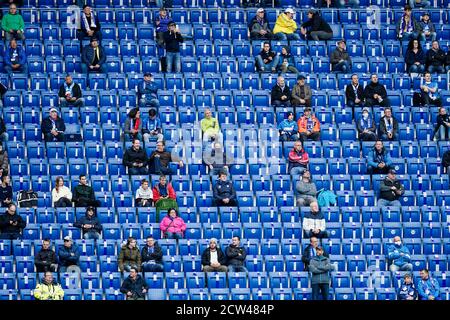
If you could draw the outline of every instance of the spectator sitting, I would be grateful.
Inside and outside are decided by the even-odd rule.
[[[165,44],[166,52],[167,73],[175,72],[180,73],[181,69],[180,43],[184,41],[179,29],[173,21],[168,24],[168,31],[164,32],[163,36]]]
[[[166,210],[172,208],[178,208],[176,200],[176,195],[175,191],[172,186],[171,183],[167,183],[167,178],[162,174],[159,178],[159,183],[156,184],[153,189],[153,197],[155,205],[157,209],[157,217],[156,221],[159,221],[159,214],[160,210]]]
[[[310,202],[310,212],[305,214],[303,221],[303,226],[304,236],[308,238],[315,237],[319,239],[326,238],[328,237],[328,233],[326,230],[326,223],[325,218],[323,214],[320,210],[317,202]]]
[[[84,74],[91,73],[107,73],[106,55],[104,50],[102,46],[98,42],[97,38],[93,37],[90,40],[90,45],[83,48],[82,57],[82,71]]]
[[[387,96],[387,92],[384,86],[379,83],[378,76],[375,74],[371,74],[371,82],[365,87],[364,92],[365,101],[366,106],[371,107],[377,105],[383,106],[384,108],[390,107],[390,102]]]
[[[227,272],[228,269],[226,265],[227,260],[225,255],[220,247],[216,238],[211,238],[209,242],[209,246],[203,251],[201,260],[202,264],[202,272]]]
[[[432,41],[436,41],[436,32],[435,27],[433,23],[430,19],[430,14],[426,11],[421,18],[421,20],[419,23],[421,31],[420,36],[421,41],[424,42],[428,39]]]
[[[396,179],[396,172],[394,169],[390,169],[386,177],[381,181],[380,186],[380,197],[378,200],[378,207],[387,207],[391,206],[396,207],[401,207],[400,198],[405,192],[404,187],[400,182],[400,181]]]
[[[63,108],[70,106],[84,108],[84,98],[82,98],[82,92],[79,84],[75,83],[72,79],[71,75],[67,74],[65,78],[65,82],[61,85],[58,93],[60,106]]]
[[[171,152],[165,150],[165,145],[164,141],[160,141],[162,142],[157,142],[155,151],[153,151],[149,158],[149,163],[150,171],[159,174],[169,175],[174,174],[172,170],[169,166],[171,162],[178,162],[179,167],[181,168],[184,166],[183,162],[180,158],[176,153],[172,154]]]
[[[257,69],[260,72],[275,72],[278,65],[279,57],[272,49],[270,44],[271,43],[267,41],[263,43],[263,48],[260,52],[256,57]]]
[[[404,13],[401,18],[397,23],[396,31],[397,33],[397,37],[400,41],[404,40],[408,41],[412,39],[417,39],[421,31],[421,26],[412,15],[412,8],[408,5],[404,5]]]
[[[317,249],[319,245],[319,240],[315,237],[311,237],[310,240],[310,244],[307,245],[303,251],[302,258],[302,263],[303,261],[305,267],[305,271],[308,271],[310,262],[313,257],[317,256]],[[324,251],[322,256],[329,257],[328,253]]]
[[[301,26],[301,32],[307,39],[311,39],[316,41],[325,40],[330,40],[333,36],[333,32],[330,26],[320,15],[320,13],[313,9],[309,9],[308,14],[308,21],[304,22]]]
[[[294,87],[292,91],[291,99],[292,103],[294,106],[303,105],[307,107],[311,107],[311,103],[312,93],[310,85],[305,83],[305,79],[307,79],[302,75],[298,75],[297,78],[297,82]]]
[[[217,176],[220,172],[224,172],[227,176],[229,173],[229,166],[233,163],[233,158],[228,156],[224,150],[223,151],[223,146],[219,142],[215,142],[212,148],[206,148],[204,155],[203,160],[205,164],[209,169],[210,176]]]
[[[13,39],[25,40],[24,34],[24,30],[25,26],[24,20],[21,15],[17,12],[17,8],[16,4],[12,3],[9,7],[9,11],[2,19],[1,24],[3,29],[5,33],[5,41],[9,41]]]
[[[51,108],[49,117],[45,118],[42,122],[41,127],[42,134],[44,135],[44,140],[47,142],[51,142],[55,141],[64,142],[65,138],[64,134],[66,127],[63,119],[59,117],[58,112],[56,108]]]
[[[138,88],[139,106],[142,108],[149,107],[158,109],[160,106],[157,93],[159,88],[155,81],[153,75],[149,72],[145,72],[143,80],[139,81]]]
[[[316,256],[312,257],[310,261],[309,270],[311,274],[312,300],[319,300],[319,290],[322,296],[322,300],[329,300],[329,289],[330,275],[330,271],[334,270],[334,266],[330,262],[329,258],[324,255],[324,251],[322,247],[317,247],[316,252],[317,252]]]
[[[303,146],[301,141],[295,141],[293,149],[289,152],[288,161],[289,161],[288,168],[288,172],[292,175],[301,175],[307,169],[309,161],[308,153],[304,150]]]
[[[397,297],[398,295],[398,300],[417,300],[418,296],[418,292],[415,287],[414,283],[413,283],[411,274],[408,272],[404,274],[404,278],[403,283],[399,286]]]
[[[7,131],[4,120],[1,116],[0,119],[0,142],[2,141],[6,143],[7,142],[9,141],[9,135],[7,132]],[[0,97],[0,108],[3,108],[3,104]],[[6,154],[6,160],[7,158],[7,152],[5,149],[4,151]],[[1,142],[0,145],[1,148],[3,146]],[[2,85],[0,82],[0,86]],[[4,172],[6,172],[5,170]]]
[[[417,39],[413,39],[409,42],[407,51],[405,56],[405,60],[407,67],[407,71],[410,73],[425,73],[425,66],[426,58],[425,53],[421,46],[420,42]]]
[[[446,61],[446,56],[445,52],[441,49],[438,41],[433,41],[432,43],[432,47],[427,51],[426,55],[426,59],[427,71],[431,73],[444,73],[445,71],[444,65]]]
[[[297,29],[297,25],[293,17],[295,13],[294,9],[290,8],[286,8],[284,12],[279,15],[276,21],[275,26],[273,30],[273,34],[280,40],[300,40],[300,37],[298,33],[296,33]]]
[[[149,183],[146,179],[142,179],[144,180],[141,180],[141,186],[137,189],[136,194],[136,198],[135,202],[138,207],[152,207],[153,205],[153,193],[151,188],[149,188]]]
[[[430,7],[431,3],[429,0],[408,0],[409,4],[411,7],[412,8],[418,7],[419,8],[426,8]]]
[[[64,237],[64,246],[60,247],[58,252],[59,262],[59,273],[69,273],[73,270],[79,270],[79,262],[80,254],[78,246],[74,244],[72,239],[70,236]]]
[[[42,247],[40,251],[35,254],[35,262],[36,270],[38,273],[50,271],[51,272],[57,272],[58,267],[56,254],[50,247],[52,242],[48,239],[44,239],[42,242]]]
[[[63,300],[64,295],[64,291],[60,285],[54,280],[53,275],[51,271],[46,271],[43,278],[36,286],[33,292],[33,295],[36,300]]]
[[[439,109],[439,113],[437,117],[437,123],[434,129],[434,139],[436,140],[445,141],[449,141],[450,139],[450,117],[447,113],[445,108],[444,107],[440,107]]]
[[[364,108],[361,117],[357,122],[357,124],[358,136],[361,141],[377,141],[378,139],[376,132],[376,129],[375,122],[372,117],[370,113],[368,108]]]
[[[424,269],[420,271],[420,275],[421,279],[418,282],[418,286],[417,288],[419,296],[419,300],[440,300],[440,287],[438,281],[434,278],[429,275],[429,271],[426,269]]]
[[[8,204],[6,212],[0,216],[0,239],[8,240],[12,240],[21,239],[23,230],[26,226],[27,223],[23,219],[17,212],[16,205],[13,203]]]
[[[389,170],[392,162],[389,151],[385,149],[382,140],[377,140],[373,148],[369,151],[368,156],[368,174],[386,174]]]
[[[280,135],[280,140],[283,141],[296,141],[300,139],[300,137],[298,131],[298,127],[297,123],[294,119],[294,113],[292,112],[288,112],[287,116],[288,117],[279,123],[278,128]]]
[[[146,245],[142,248],[141,252],[142,262],[142,268],[144,272],[164,272],[163,259],[163,254],[161,248],[158,243],[152,236],[148,236],[146,240]]]
[[[270,40],[275,37],[274,36],[270,28],[268,20],[266,18],[264,8],[259,8],[257,11],[256,16],[251,20],[250,25],[250,36],[251,40]]]
[[[346,44],[345,40],[341,40],[337,42],[337,47],[332,53],[330,59],[330,61],[332,65],[332,71],[337,72],[347,73],[351,71],[352,67],[352,62],[350,57],[347,51],[346,50]]]
[[[450,173],[450,150],[446,150],[448,151],[445,151],[442,157],[441,168],[442,166],[443,172],[444,173]]]
[[[299,72],[297,68],[295,66],[295,62],[294,57],[292,54],[289,46],[283,46],[281,52],[279,56],[279,60],[278,64],[277,69],[283,73],[287,73],[289,72],[298,74]]]
[[[74,222],[74,227],[81,228],[83,233],[83,238],[86,240],[92,239],[95,240],[100,239],[102,230],[102,226],[99,219],[96,215],[96,211],[95,208],[90,206],[86,208],[85,216],[80,218],[75,224]]]
[[[304,115],[298,119],[298,125],[300,136],[302,142],[309,140],[319,141],[320,137],[320,123],[318,119],[311,112],[311,108],[307,106],[304,110]]]
[[[381,139],[384,141],[391,140],[389,141],[398,140],[398,122],[392,115],[392,109],[389,107],[384,110],[384,116],[380,118],[379,133],[381,135]]]
[[[160,224],[160,229],[162,233],[164,238],[169,239],[180,239],[184,238],[184,233],[186,229],[186,224],[182,218],[178,216],[177,210],[173,208],[169,209],[167,214],[162,220]]]
[[[127,167],[129,175],[144,175],[148,173],[147,166],[148,159],[146,151],[140,146],[140,142],[138,139],[134,139],[131,147],[127,149],[123,157],[123,165]]]
[[[0,80],[0,108],[3,108],[3,100],[4,96],[8,90],[8,88],[4,83],[3,85],[2,80]],[[0,131],[0,139],[4,139],[3,132]],[[4,120],[1,117],[0,118],[0,119]],[[2,130],[1,128],[0,130]]]
[[[317,193],[317,189],[316,185],[312,179],[311,174],[309,170],[305,170],[302,175],[302,176],[296,184],[296,190],[295,188],[296,198],[296,202],[298,207],[309,206],[313,202],[318,202],[316,197]]]
[[[118,266],[121,273],[125,271],[130,272],[132,268],[136,268],[139,273],[141,270],[141,255],[139,250],[137,247],[137,241],[133,237],[129,237],[125,245],[121,247],[121,249],[118,260]]]
[[[430,107],[430,105],[434,105],[439,107],[439,109],[442,105],[442,101],[440,96],[438,84],[436,81],[432,81],[431,74],[428,72],[426,72],[424,77],[425,81],[424,82],[420,87],[420,97],[417,99],[420,101],[419,105],[423,105],[426,107]]]
[[[101,203],[95,198],[95,194],[93,188],[87,185],[87,177],[83,174],[79,176],[79,183],[74,189],[73,193],[72,200],[75,204],[75,207],[86,207],[90,206],[99,207]]]
[[[277,79],[277,84],[272,88],[271,95],[271,101],[272,105],[277,105],[275,106],[283,105],[290,106],[291,92],[288,86],[286,85],[284,77],[280,76]]]
[[[98,16],[94,13],[89,5],[84,5],[83,10],[81,14],[81,40],[87,36],[89,39],[96,38],[100,43],[102,39],[102,35],[100,23]]]
[[[133,108],[129,112],[125,122],[124,129],[124,135],[125,141],[132,141],[136,139],[142,141],[142,124],[143,126],[142,120],[140,117],[140,112],[139,108]]]
[[[226,254],[228,262],[228,272],[232,273],[241,272],[248,272],[245,266],[245,261],[247,254],[245,247],[241,246],[240,241],[240,236],[232,236],[232,243],[228,246],[226,250]]]
[[[402,242],[400,237],[396,236],[393,240],[394,240],[394,245],[389,246],[388,251],[388,258],[391,264],[389,268],[392,273],[400,271],[407,271],[411,272],[413,270],[413,266],[411,263],[411,258],[409,249]]]
[[[10,43],[9,47],[5,49],[4,57],[4,61],[5,65],[4,67],[6,72],[10,75],[14,72],[18,72],[28,74],[27,56],[23,47],[17,45],[16,39],[12,39],[8,42]]]
[[[445,70],[446,72],[450,71],[450,51],[449,53],[450,49],[449,51],[447,51],[445,58]],[[1,107],[1,103],[0,105]]]
[[[347,105],[351,107],[353,109],[356,107],[362,107],[364,102],[364,87],[359,84],[359,80],[358,75],[354,74],[353,74],[351,78],[352,79],[351,83],[347,85],[345,90],[346,100]]]
[[[226,172],[220,172],[217,181],[214,186],[213,191],[214,204],[219,207],[224,206],[232,207],[238,205],[236,197],[236,191],[232,182],[228,180]]]
[[[119,291],[126,295],[126,300],[145,300],[146,295],[149,287],[145,279],[138,273],[139,269],[135,267],[131,267],[129,270],[129,275],[123,282]]]
[[[156,33],[156,37],[157,45],[160,47],[164,47],[164,33],[168,31],[168,25],[173,22],[173,20],[169,15],[167,9],[163,7],[162,6],[159,10],[159,14],[155,19]]]
[[[1,207],[7,207],[12,203],[13,195],[12,187],[10,184],[10,178],[8,175],[4,175],[1,177],[0,194]]]
[[[150,140],[154,140],[156,137],[157,141],[158,142],[162,142],[164,140],[163,131],[160,118],[158,117],[155,109],[150,109],[148,115],[149,113],[149,117],[143,121],[142,129],[144,140],[147,146],[150,142]]]
[[[68,187],[64,186],[64,180],[62,176],[58,176],[55,182],[55,186],[52,191],[52,197],[53,205],[55,208],[64,207],[72,207],[72,193]]]
[[[212,113],[210,109],[206,108],[204,113],[204,117],[201,121],[200,123],[203,136],[203,142],[206,143],[210,141],[217,141],[221,143],[223,142],[223,136],[220,129],[220,125],[218,120],[217,119],[217,118],[212,117]]]

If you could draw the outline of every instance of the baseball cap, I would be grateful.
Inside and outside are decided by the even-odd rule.
[[[308,13],[315,14],[317,12],[314,8],[310,8],[308,11]]]
[[[58,114],[58,110],[55,108],[51,108],[49,112],[57,112]]]
[[[369,109],[366,107],[364,108],[363,108],[362,112],[366,112],[365,111],[369,113],[370,113]]]
[[[298,75],[297,80],[302,80],[306,79],[304,75]]]
[[[148,72],[146,72],[145,74],[144,72],[144,77],[152,77],[153,76],[152,73]]]
[[[391,169],[387,172],[390,174],[396,174],[396,171],[393,169]]]
[[[430,13],[427,11],[423,13],[423,16],[430,16]]]
[[[257,13],[264,12],[265,11],[264,8],[259,8],[257,11]]]
[[[295,11],[291,8],[286,8],[285,11],[285,13],[288,13],[295,14]]]
[[[95,37],[93,37],[94,38],[91,38],[90,42],[93,43],[91,42],[97,41],[99,40]]]
[[[65,238],[64,236],[64,241],[72,241],[72,238],[70,236],[66,236]]]

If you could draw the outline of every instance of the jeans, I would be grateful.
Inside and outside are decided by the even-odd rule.
[[[140,133],[133,134],[129,133],[125,133],[124,135],[125,141],[133,141],[133,139],[137,139],[141,141],[142,141],[142,134]]]
[[[320,292],[322,296],[322,300],[328,300],[329,292],[329,284],[327,283],[322,283],[320,284],[311,284],[312,292],[312,300],[319,300],[319,292]]]
[[[63,207],[72,207],[72,201],[67,198],[63,197],[59,199],[59,200],[54,203],[54,207],[56,208]]]
[[[369,133],[363,133],[359,134],[359,139],[362,141],[376,141],[378,138],[376,134],[377,133],[371,132],[367,132]]]
[[[278,55],[274,57],[272,61],[268,63],[264,63],[263,59],[262,59],[261,55],[258,55],[256,58],[258,69],[259,67],[258,71],[267,72],[275,72],[279,61],[279,57]]]
[[[45,134],[45,141],[48,142],[58,141],[59,142],[64,142],[65,140],[64,134],[62,133],[60,133],[56,136],[50,133],[46,133],[48,134]]]
[[[134,263],[128,262],[124,264],[124,271],[129,272],[131,271],[131,268],[136,268],[138,270],[140,269],[136,263]]]
[[[5,133],[0,134],[0,141],[6,142],[5,143],[9,141],[9,134],[7,132],[3,132]]]
[[[178,240],[179,239],[183,239],[183,234],[181,233],[175,233],[169,232],[165,232],[165,238],[168,239],[174,239]]]
[[[279,106],[283,105],[287,106],[291,106],[291,103],[289,99],[283,101],[279,100],[276,100],[272,101],[272,105]]]
[[[386,166],[382,168],[376,167],[368,166],[368,174],[372,175],[373,174],[387,174],[390,168],[389,166]]]
[[[11,39],[22,40],[24,39],[24,33],[20,33],[16,31],[12,32],[14,33],[6,32],[5,31],[5,36],[6,42],[9,42]]]
[[[129,175],[146,175],[148,172],[147,167],[143,166],[144,167],[128,167],[128,171]]]
[[[381,140],[384,141],[397,141],[398,139],[398,135],[396,132],[394,135],[393,133],[392,139],[389,139],[387,135],[388,134],[382,134],[381,136]]]
[[[361,108],[365,107],[364,106],[363,102],[361,102],[358,104],[355,103],[355,101],[349,100],[347,102],[347,106],[351,107],[353,110],[353,112],[355,107]]]
[[[160,102],[159,102],[158,98],[149,95],[145,95],[145,97],[141,97],[141,99],[139,99],[139,106],[142,108],[147,107],[154,108],[158,110],[160,106]]]
[[[100,234],[98,232],[94,231],[92,231],[84,233],[83,238],[86,240],[91,240],[89,239],[96,240],[100,239]]]
[[[391,201],[384,199],[379,198],[378,201],[377,206],[380,207],[389,207],[387,206],[394,207],[401,207],[401,204],[399,200],[395,200]]]
[[[173,174],[173,173],[170,167],[164,167],[161,165],[160,158],[156,157],[154,159],[154,170],[155,174],[160,174],[169,175]]]
[[[82,68],[82,73],[87,74],[88,72],[91,73],[106,73],[108,72],[108,68],[106,63],[102,65],[101,64],[99,68],[90,69],[87,65],[83,63],[81,66]]]
[[[333,35],[332,31],[331,33],[330,33],[323,31],[312,31],[310,34],[310,36],[313,40],[318,41],[323,40],[327,40],[332,39]]]
[[[314,132],[309,135],[309,136],[305,133],[300,133],[300,140],[303,142],[308,140],[319,141],[320,139],[320,132]]]
[[[424,73],[425,71],[425,66],[423,64],[419,64],[419,65],[414,64],[409,67],[409,73]]]
[[[153,262],[145,262],[142,264],[142,268],[144,272],[162,272],[164,271],[164,267],[163,264],[161,264]]]
[[[300,40],[300,35],[296,33],[287,34],[282,32],[279,32],[274,35],[279,39],[277,40]]]
[[[394,273],[398,271],[409,271],[409,272],[413,271],[413,265],[410,263],[406,263],[401,266],[401,267],[394,264],[390,265],[389,270]]]
[[[333,71],[338,72],[346,73],[351,72],[352,69],[351,66],[348,61],[343,61],[338,63],[333,67]]]
[[[85,39],[89,39],[96,38],[100,44],[102,40],[102,33],[99,29],[99,31],[95,31],[92,36],[90,36],[86,33],[82,31],[81,30],[78,34],[80,42],[82,42],[84,38]]]
[[[430,7],[431,3],[430,1],[426,0],[422,0],[418,3],[414,0],[409,0],[409,4],[411,7],[412,8],[419,7],[425,8]]]
[[[418,39],[419,35],[419,33],[417,32],[403,32],[402,37],[399,37],[399,40],[402,41],[409,41],[413,39]]]
[[[390,107],[390,102],[388,98],[387,97],[380,102],[379,101],[374,99],[375,98],[366,98],[366,104],[364,104],[368,107],[377,106],[377,105],[381,106],[385,108]]]
[[[68,102],[65,98],[61,97],[60,96],[59,101],[61,108],[69,107],[70,106],[83,108],[84,106],[84,98],[80,98],[73,102]]]
[[[302,175],[303,173],[307,168],[303,166],[298,166],[291,168],[290,173],[292,175]]]
[[[13,240],[22,239],[22,235],[19,233],[1,233],[0,235],[0,239]]]
[[[149,144],[150,142],[150,140],[154,140],[156,137],[157,142],[160,142],[164,140],[164,138],[163,134],[160,133],[156,134],[145,133],[143,136],[143,137],[145,144]]]
[[[427,69],[428,72],[433,73],[445,73],[445,69],[442,65],[438,66],[434,66],[430,65]]]
[[[328,238],[328,232],[326,231],[321,231],[318,233],[314,233],[311,231],[305,231],[304,229],[304,234],[305,238],[309,238],[314,237],[321,239],[324,238]]]
[[[298,133],[286,132],[282,131],[280,135],[280,140],[283,141],[297,141],[301,138],[300,137]]]
[[[423,33],[420,34],[420,39],[423,44],[426,41],[427,37],[432,41],[435,41],[436,40],[436,36],[437,36],[436,32],[429,32],[431,33],[427,36]]]
[[[228,268],[228,272],[233,273],[239,272],[243,272],[248,273],[248,271],[246,267],[244,266],[239,266],[229,265]]]
[[[166,56],[167,70],[168,73],[174,72],[178,73],[181,72],[181,57],[179,52],[166,52]]]
[[[21,67],[17,69],[13,69],[12,66],[7,65],[5,66],[4,67],[6,72],[10,75],[13,73],[21,73],[28,74],[28,66],[25,62],[25,64],[21,65]]]
[[[450,127],[444,126],[446,125],[441,125],[440,127],[435,130],[435,138],[441,141],[446,141],[450,140]]]

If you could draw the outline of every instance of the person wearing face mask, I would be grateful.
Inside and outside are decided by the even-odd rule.
[[[365,108],[364,107],[363,112],[361,117],[357,123],[357,128],[359,136],[360,141],[374,141],[378,140],[378,138],[376,133],[376,129],[375,122],[372,118],[369,112],[369,108]]]
[[[413,271],[413,266],[411,263],[411,257],[409,249],[404,245],[403,245],[400,237],[396,236],[394,239],[394,245],[389,246],[388,251],[388,259],[391,263],[389,268],[392,273],[399,271]]]
[[[418,295],[418,291],[416,289],[414,284],[410,273],[405,273],[403,282],[398,291],[398,300],[417,300]]]

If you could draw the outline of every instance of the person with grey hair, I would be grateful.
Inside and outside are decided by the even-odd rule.
[[[317,196],[317,189],[316,185],[312,179],[311,174],[309,170],[305,170],[302,175],[300,179],[296,184],[296,190],[295,188],[297,206],[301,207],[304,206],[309,206],[313,202],[317,201],[316,194]]]
[[[205,272],[227,272],[228,269],[226,265],[226,257],[224,253],[220,247],[216,238],[211,238],[209,242],[209,246],[203,251],[201,263],[202,263],[204,273]]]
[[[290,99],[291,101],[291,91],[289,87],[286,83],[284,77],[280,76],[277,78],[277,82],[271,91],[271,104],[274,105],[278,105],[276,106],[283,105],[290,106],[291,104]]]

